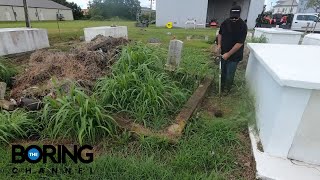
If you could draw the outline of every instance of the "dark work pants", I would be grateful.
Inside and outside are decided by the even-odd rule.
[[[237,67],[237,66],[239,62],[230,61],[226,60],[228,61],[222,59],[221,64],[222,71],[221,78],[221,85],[222,91],[230,91],[234,82],[234,78]]]

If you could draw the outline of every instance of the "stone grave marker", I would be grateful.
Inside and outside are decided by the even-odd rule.
[[[5,96],[7,84],[4,82],[0,82],[0,100],[3,100]]]
[[[205,41],[209,42],[207,41],[209,41],[209,36],[207,34],[205,37]]]
[[[173,71],[178,67],[179,67],[181,59],[181,55],[183,47],[183,42],[179,40],[172,40],[170,41],[169,50],[168,58],[167,62],[166,67],[169,71]]]

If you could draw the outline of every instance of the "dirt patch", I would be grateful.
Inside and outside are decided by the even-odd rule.
[[[215,113],[218,109],[217,105],[215,103],[211,103],[214,101],[213,98],[214,97],[206,97],[203,101],[200,107],[202,108],[200,109],[208,114],[208,116],[213,117],[215,116]]]
[[[248,180],[252,180],[256,179],[256,166],[253,154],[251,148],[251,143],[249,135],[248,130],[245,130],[245,131],[237,135],[240,140],[242,145],[243,145],[242,149],[240,149],[241,153],[238,153],[237,156],[238,162],[240,165],[242,169],[241,173],[241,177]]]
[[[39,50],[32,54],[24,72],[17,75],[11,92],[11,97],[15,98],[24,97],[30,97],[30,96],[38,98],[47,95],[52,89],[54,87],[53,80],[60,82],[64,80],[79,81],[87,87],[91,87],[97,79],[109,73],[110,72],[110,68],[117,58],[120,51],[119,47],[128,43],[127,39],[98,36],[90,43],[82,43],[75,47],[71,48],[68,52],[64,52],[53,50]],[[30,88],[38,90],[30,92]]]

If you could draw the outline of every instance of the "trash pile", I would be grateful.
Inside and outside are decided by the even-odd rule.
[[[87,88],[92,88],[96,80],[101,77],[110,73],[110,68],[116,60],[120,52],[120,47],[127,44],[128,40],[121,38],[104,37],[104,36],[99,35],[89,43],[83,43],[73,48],[68,52],[64,52],[49,50],[39,50],[32,54],[24,73],[21,73],[16,76],[11,93],[11,97],[15,99],[23,97],[30,97],[40,99],[52,92],[54,87],[58,84],[53,83],[55,82],[60,83],[68,81],[75,81]]]

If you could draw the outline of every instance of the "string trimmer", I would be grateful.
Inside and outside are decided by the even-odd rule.
[[[218,56],[214,59],[219,61],[219,68],[218,72],[219,72],[218,78],[219,76],[218,87],[219,85],[218,90],[219,100],[218,104],[220,109],[221,107],[221,98],[222,98],[221,94],[222,78],[221,80],[222,76],[222,55],[220,55]],[[223,112],[220,110],[216,110],[214,113],[215,117],[221,117],[223,116]]]

